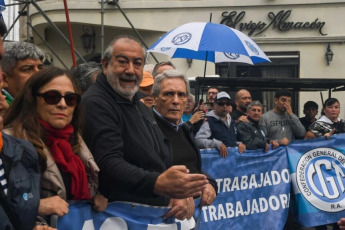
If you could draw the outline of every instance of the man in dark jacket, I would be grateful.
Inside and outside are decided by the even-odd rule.
[[[185,165],[191,173],[202,173],[201,164],[201,158],[199,150],[196,145],[194,136],[190,127],[183,122],[182,117],[187,101],[188,96],[190,91],[189,82],[186,76],[182,73],[176,70],[166,70],[161,74],[157,75],[153,87],[153,94],[155,105],[152,110],[155,118],[160,128],[165,136],[170,142],[173,154],[172,161],[173,165]],[[210,205],[216,197],[217,186],[215,180],[207,175],[210,182],[203,191],[201,205]],[[183,217],[187,216],[188,219],[192,216],[194,209],[187,210],[186,215],[183,211],[183,208],[189,206],[184,204],[187,204],[193,202],[193,196],[188,199],[171,199],[171,206],[176,202],[175,208],[169,212],[173,214],[178,213]]]
[[[121,36],[113,40],[106,50],[102,61],[103,67],[103,73],[97,77],[96,83],[83,95],[82,102],[85,113],[85,120],[84,139],[93,154],[100,169],[99,179],[101,192],[108,197],[110,201],[125,201],[162,206],[168,205],[171,198],[183,198],[199,196],[208,183],[206,176],[201,174],[190,174],[185,166],[172,166],[170,150],[156,122],[154,122],[145,105],[138,101],[137,92],[142,79],[145,56],[143,48],[135,38],[128,36]]]
[[[258,101],[254,101],[249,104],[246,112],[248,120],[248,122],[241,122],[237,125],[238,133],[238,140],[245,144],[247,149],[251,150],[262,149],[266,152],[269,148],[269,143],[273,144],[273,148],[276,148],[280,145],[274,140],[271,141],[266,137],[262,128],[260,127],[259,122],[262,115],[262,111],[263,105]]]

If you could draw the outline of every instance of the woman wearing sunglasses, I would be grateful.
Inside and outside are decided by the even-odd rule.
[[[8,133],[16,137],[29,140],[34,146],[39,155],[41,172],[41,198],[39,208],[39,214],[43,216],[54,214],[61,216],[68,213],[68,205],[67,200],[92,200],[94,205],[94,209],[98,211],[104,210],[107,205],[107,199],[98,193],[98,174],[99,170],[90,152],[81,137],[80,132],[80,95],[75,83],[71,76],[67,71],[55,67],[51,67],[42,70],[36,73],[29,79],[24,88],[16,98],[5,118],[4,125]]]

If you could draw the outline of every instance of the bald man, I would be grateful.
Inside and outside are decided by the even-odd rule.
[[[236,110],[231,113],[231,115],[232,119],[236,121],[237,123],[242,122],[248,122],[247,115],[247,113],[246,115],[248,105],[252,102],[252,98],[250,93],[248,90],[242,89],[238,91],[237,91],[235,95],[235,98]]]

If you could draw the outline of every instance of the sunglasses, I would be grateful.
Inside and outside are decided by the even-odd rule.
[[[58,104],[61,100],[61,98],[64,98],[65,102],[67,105],[68,106],[75,106],[80,103],[81,96],[75,93],[69,93],[63,96],[58,91],[54,90],[50,90],[44,93],[38,93],[37,96],[43,97],[43,98],[47,104],[54,105]]]
[[[225,106],[230,106],[231,104],[231,102],[217,102],[217,105],[222,106],[227,105]]]

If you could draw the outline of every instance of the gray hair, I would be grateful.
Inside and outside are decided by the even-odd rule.
[[[159,67],[167,65],[172,67],[173,69],[177,69],[176,68],[173,64],[173,63],[169,61],[164,61],[166,62],[161,62],[156,64],[153,69],[152,71],[152,75],[154,78],[157,74],[158,76],[158,71]]]
[[[189,96],[190,97],[191,97],[194,102],[195,100],[195,96],[194,95],[190,93]]]
[[[188,97],[190,93],[190,88],[189,81],[185,74],[183,72],[173,69],[169,70],[167,70],[160,74],[159,74],[155,77],[153,86],[152,90],[153,96],[157,96],[160,94],[161,88],[161,82],[165,79],[179,78],[180,79],[184,81],[186,85],[187,94],[186,96]]]
[[[100,65],[95,62],[91,62],[87,63],[83,63],[78,65],[74,72],[74,77],[80,89],[84,92],[93,84],[92,79],[92,77],[96,74],[98,75],[102,70],[100,66]]]
[[[4,44],[4,48],[5,54],[1,62],[1,65],[2,69],[6,74],[11,75],[14,68],[16,66],[18,61],[27,60],[25,59],[43,60],[43,52],[35,45],[31,43],[23,42],[7,42]]]
[[[117,41],[121,39],[125,39],[131,41],[133,41],[137,43],[142,47],[144,56],[144,60],[145,62],[146,52],[146,51],[141,42],[136,38],[130,35],[122,35],[115,37],[108,45],[104,53],[103,59],[107,61],[108,62],[110,61],[112,53],[113,53],[113,46]]]
[[[254,101],[253,101],[248,105],[247,110],[248,112],[251,108],[251,107],[255,106],[259,106],[263,108],[263,106],[261,102],[257,100],[256,100]]]

